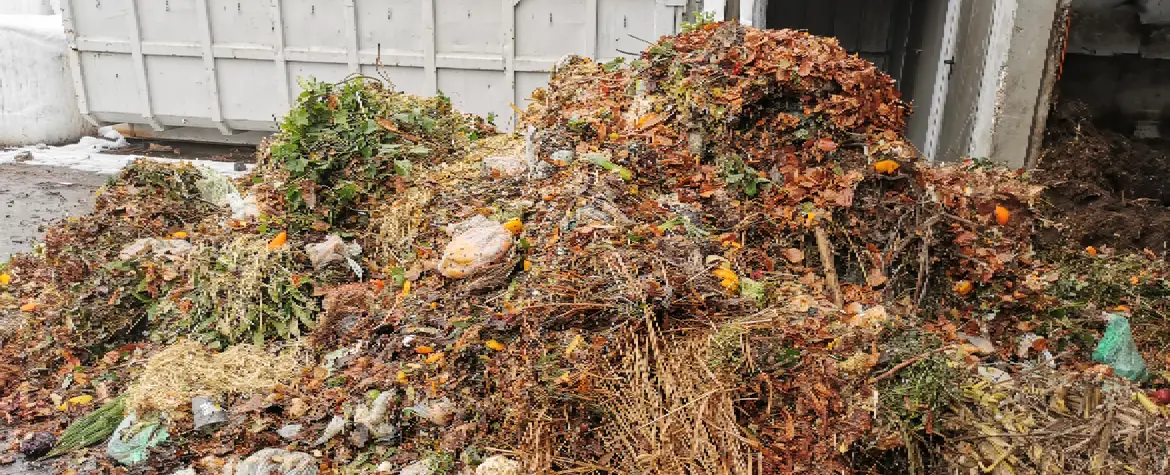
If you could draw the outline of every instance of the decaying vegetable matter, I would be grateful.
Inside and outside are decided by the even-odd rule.
[[[100,420],[101,427],[69,428],[62,468],[91,461],[99,472],[195,470],[220,473],[225,465],[270,463],[247,457],[262,448],[285,449],[327,473],[909,473],[1106,473],[1121,464],[1138,473],[1166,473],[1164,448],[1136,439],[1166,432],[1167,407],[1143,392],[1167,383],[1165,296],[1169,286],[1164,255],[1036,243],[1037,233],[1060,225],[1042,213],[1042,185],[1027,174],[972,161],[937,166],[923,161],[902,133],[909,110],[890,77],[827,39],[796,31],[701,23],[656,42],[634,61],[563,60],[520,117],[523,134],[500,134],[482,119],[460,113],[444,97],[421,99],[365,77],[336,84],[310,82],[276,137],[260,148],[257,171],[230,184],[192,168],[137,162],[101,192],[96,212],[49,229],[43,248],[0,266],[4,388],[0,403],[17,437],[60,432],[74,420]],[[111,428],[109,416],[80,418],[113,401],[172,434],[149,444],[150,457],[128,470],[88,438]],[[1132,322],[1134,346],[1149,364],[1147,379],[1131,382],[1090,359],[1110,316]],[[196,430],[187,398],[211,397],[229,414],[222,424]]]

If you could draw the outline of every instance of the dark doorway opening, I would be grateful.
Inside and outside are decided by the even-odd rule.
[[[912,27],[915,23],[915,14],[922,15],[923,8],[913,8],[918,4],[925,3],[925,0],[769,0],[766,9],[766,26],[773,29],[786,28],[806,30],[816,35],[835,37],[846,50],[868,60],[891,75],[901,83],[903,79],[913,75],[904,73],[911,68],[913,41],[921,37]]]

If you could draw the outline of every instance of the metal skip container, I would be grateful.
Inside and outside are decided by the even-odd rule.
[[[522,108],[531,91],[546,84],[548,71],[563,55],[576,54],[605,61],[644,49],[646,42],[677,31],[687,9],[688,0],[62,0],[62,13],[71,54],[69,58],[81,113],[94,124],[128,123],[134,135],[220,142],[252,142],[277,129],[277,122],[300,92],[297,78],[310,77],[335,82],[354,74],[388,78],[398,90],[421,95],[447,94],[462,111],[495,117],[501,129],[513,128],[512,104]]]

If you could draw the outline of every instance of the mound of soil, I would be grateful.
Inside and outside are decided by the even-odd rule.
[[[1060,104],[1049,121],[1046,148],[1034,175],[1047,188],[1044,197],[1049,207],[1046,214],[1060,224],[1037,233],[1037,244],[1042,250],[1063,246],[1106,246],[1122,250],[1150,250],[1164,257],[1170,242],[1170,166],[1170,140],[1138,140],[1095,126],[1082,103]]]

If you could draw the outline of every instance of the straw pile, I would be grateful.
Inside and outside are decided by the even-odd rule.
[[[128,411],[142,414],[158,410],[173,418],[188,417],[192,397],[198,396],[220,397],[230,394],[269,393],[276,385],[289,380],[298,366],[297,359],[288,354],[275,356],[260,348],[250,345],[237,345],[219,353],[213,353],[205,346],[191,340],[183,340],[172,345],[150,358],[136,381],[126,392]]]

